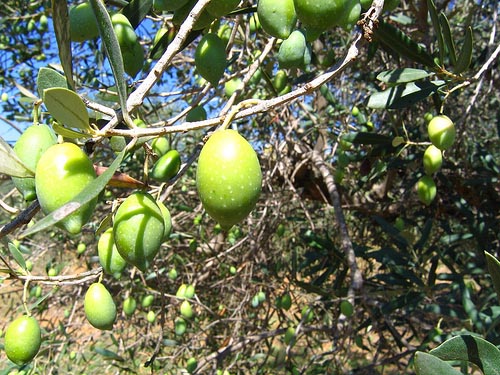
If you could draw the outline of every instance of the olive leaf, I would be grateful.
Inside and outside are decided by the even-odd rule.
[[[436,7],[433,0],[427,0],[427,2],[429,13],[434,29],[438,43],[439,53],[439,60],[442,65],[444,62],[444,54],[445,50],[443,34],[442,33],[438,15]]]
[[[433,81],[411,82],[391,87],[383,91],[374,93],[370,96],[368,101],[367,106],[371,108],[384,109],[401,109],[412,105],[426,98],[437,91],[447,83],[441,80]]]
[[[500,261],[493,256],[493,255],[488,252],[485,252],[486,259],[488,270],[492,278],[493,284],[494,287],[497,294],[497,299],[500,300]]]
[[[37,77],[37,90],[40,98],[44,98],[43,97],[44,90],[55,87],[67,88],[67,81],[65,77],[61,74],[55,70],[47,67],[43,67],[39,69]]]
[[[120,105],[125,118],[128,118],[127,105],[127,85],[125,79],[125,73],[123,59],[120,47],[109,15],[103,2],[99,0],[89,0],[96,17],[99,31],[113,74],[120,102]]]
[[[72,56],[70,34],[69,18],[68,9],[68,5],[66,0],[52,0],[52,9],[54,30],[56,37],[61,64],[65,73],[69,87],[71,88],[75,87],[72,73]]]
[[[69,129],[61,125],[56,122],[53,122],[52,126],[55,132],[60,135],[64,137],[72,139],[85,138],[89,138],[92,136],[87,133],[84,133]]]
[[[85,105],[80,97],[74,92],[68,89],[59,87],[55,87],[44,90],[43,97],[44,102],[49,112],[59,123],[67,126],[67,127],[80,129],[86,132],[91,132],[92,130],[89,124],[89,116]]]
[[[444,375],[462,375],[462,373],[452,367],[451,365],[435,356],[424,352],[417,351],[415,355],[414,365],[415,369],[417,375],[433,375],[437,374]]]
[[[34,172],[23,163],[17,156],[13,150],[7,142],[2,138],[0,138],[0,173],[1,173],[15,177],[34,177]]]
[[[85,187],[73,200],[46,216],[31,227],[21,233],[20,238],[25,237],[43,230],[57,223],[81,207],[95,198],[104,189],[111,178],[122,162],[127,151],[127,149],[125,149],[118,154],[116,158],[107,170],[99,176],[90,184]]]
[[[26,264],[23,256],[17,247],[12,243],[8,243],[8,247],[11,254],[19,266],[24,270],[26,270]]]
[[[436,348],[430,351],[431,354],[445,361],[465,361],[470,362],[478,366],[485,375],[500,375],[500,350],[491,343],[481,337],[469,335],[461,335],[452,338],[446,341]],[[441,372],[433,372],[437,373]]]
[[[441,25],[443,37],[445,42],[448,53],[451,65],[455,67],[456,61],[456,51],[454,41],[452,37],[451,32],[450,26],[447,17],[442,11],[439,16],[439,20]]]
[[[461,52],[460,53],[457,59],[456,65],[454,67],[454,72],[459,74],[465,71],[470,65],[472,57],[473,42],[472,35],[472,30],[470,26],[466,29],[466,33]]]
[[[419,80],[433,75],[433,73],[422,69],[406,68],[400,68],[382,72],[378,74],[376,78],[380,81],[387,83],[406,83]]]
[[[132,0],[123,8],[121,12],[128,18],[131,24],[135,29],[149,13],[153,5],[153,0]]]

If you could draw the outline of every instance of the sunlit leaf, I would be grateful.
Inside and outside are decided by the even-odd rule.
[[[125,361],[125,359],[114,352],[104,348],[95,347],[94,350],[97,353],[109,359],[111,359],[116,360],[121,362]]]
[[[110,16],[107,11],[105,4],[99,0],[89,0],[96,17],[99,31],[113,74],[120,102],[121,108],[125,116],[127,109],[126,103],[127,99],[127,85],[125,79],[125,74],[123,60],[120,47],[115,33],[113,27]]]
[[[117,170],[123,160],[127,148],[118,154],[116,158],[108,169],[94,181],[78,194],[73,200],[46,216],[31,227],[24,231],[21,235],[21,237],[25,237],[43,230],[57,223],[96,197],[104,189],[116,170]]]
[[[34,171],[30,170],[17,156],[10,145],[2,138],[0,136],[0,173],[16,177],[34,177]]]
[[[52,0],[52,6],[53,22],[59,54],[62,66],[70,88],[74,88],[74,84],[72,72],[72,56],[70,34],[70,30],[68,8],[68,2],[65,0]]]
[[[384,109],[399,109],[411,106],[438,91],[441,87],[445,85],[445,81],[424,81],[422,82],[412,82],[389,88],[383,91],[372,94],[369,98],[367,106],[371,108]]]
[[[387,83],[405,83],[419,80],[433,75],[433,73],[425,70],[420,69],[408,68],[401,68],[382,72],[378,74],[376,78],[381,81]]]
[[[68,89],[59,87],[55,87],[44,90],[44,102],[51,115],[60,123],[72,128],[75,128],[90,132],[89,117],[86,107],[81,98],[74,92]]]
[[[484,375],[500,375],[500,350],[491,343],[480,337],[469,335],[460,335],[452,338],[446,341],[436,348],[431,351],[430,353],[446,361],[465,361],[473,363],[479,367],[483,371]]]
[[[53,122],[52,126],[55,132],[60,135],[64,137],[72,139],[85,138],[90,138],[91,136],[90,134],[86,133],[79,132],[71,129],[69,129],[61,125],[56,122]]]
[[[9,242],[8,247],[10,252],[13,257],[19,266],[24,270],[26,270],[26,264],[23,256],[19,250],[14,244],[10,243]]]
[[[43,67],[39,69],[37,77],[37,90],[40,98],[43,98],[43,94],[44,90],[55,87],[67,88],[67,81],[65,77],[61,74],[55,70],[50,68]]]
[[[451,365],[435,356],[424,352],[417,351],[415,355],[414,364],[415,370],[417,375],[434,375],[438,374],[443,375],[462,375],[462,373],[452,367]]]

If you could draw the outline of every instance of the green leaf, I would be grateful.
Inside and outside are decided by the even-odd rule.
[[[153,0],[132,0],[123,8],[121,12],[128,18],[135,30],[146,16],[147,16],[151,9],[153,5]]]
[[[68,89],[59,87],[55,87],[44,90],[43,99],[46,106],[51,115],[60,123],[72,128],[82,129],[87,132],[91,131],[87,109],[81,98],[74,92]]]
[[[104,348],[95,347],[94,350],[97,353],[107,358],[123,362],[125,361],[125,359],[114,352]]]
[[[427,2],[429,13],[434,29],[438,43],[439,53],[439,59],[442,66],[444,63],[444,56],[445,48],[443,35],[441,30],[441,26],[438,15],[436,7],[433,0],[427,0]]]
[[[456,62],[456,53],[455,44],[451,34],[450,26],[447,17],[442,11],[439,16],[439,20],[441,25],[444,41],[448,52],[448,56],[452,65],[455,66]]]
[[[60,59],[69,87],[74,88],[75,86],[72,73],[72,56],[70,34],[68,7],[68,2],[65,0],[52,0],[52,17]]]
[[[387,83],[406,83],[419,80],[433,75],[433,73],[425,70],[420,69],[408,68],[401,68],[382,72],[378,74],[376,78],[381,81]]]
[[[26,166],[24,164],[17,156],[13,150],[10,146],[4,139],[0,137],[0,173],[16,177],[34,177],[34,172]]]
[[[374,31],[374,35],[375,39],[381,42],[385,47],[390,49],[402,56],[416,62],[428,67],[434,68],[436,65],[433,58],[422,45],[415,42],[406,34],[396,27],[380,18],[378,26]]]
[[[418,350],[415,354],[414,364],[415,370],[417,375],[437,375],[435,374],[444,375],[463,375],[462,373],[455,369],[449,364],[443,361],[435,356]]]
[[[26,264],[23,256],[17,247],[12,243],[8,243],[8,247],[11,254],[19,266],[24,270],[26,270]]]
[[[108,169],[82,191],[71,201],[51,213],[23,232],[20,237],[25,237],[43,230],[57,223],[96,197],[104,189],[116,170],[117,170],[123,160],[127,150],[126,148],[118,154],[116,158]]]
[[[493,255],[488,252],[485,252],[487,267],[488,267],[488,271],[490,274],[492,278],[493,285],[497,294],[497,299],[499,299],[500,301],[500,261],[493,256]]]
[[[454,67],[454,72],[457,74],[464,72],[470,65],[472,57],[473,42],[472,35],[472,30],[470,26],[466,29],[466,33],[461,52],[457,59],[456,65]]]
[[[460,335],[452,338],[446,341],[436,348],[431,351],[430,353],[446,361],[467,361],[475,364],[483,371],[484,375],[500,375],[500,350],[491,343],[480,337],[469,335]]]
[[[444,86],[447,82],[439,80],[440,81],[409,82],[411,83],[403,84],[389,88],[383,91],[372,94],[369,98],[367,106],[371,108],[382,109],[399,109],[411,106],[438,91],[440,87]]]
[[[39,97],[43,99],[43,94],[44,90],[55,87],[59,87],[66,88],[68,87],[66,78],[55,70],[50,68],[43,67],[39,69],[37,77],[37,89]]]
[[[89,138],[92,136],[87,133],[84,133],[69,129],[61,125],[56,122],[53,122],[52,126],[55,132],[60,135],[64,137],[72,139],[85,138]]]
[[[125,118],[129,118],[127,110],[127,85],[125,79],[125,74],[123,60],[120,47],[109,15],[103,2],[99,0],[89,0],[96,17],[99,31],[108,58],[111,66],[120,102],[121,109]]]

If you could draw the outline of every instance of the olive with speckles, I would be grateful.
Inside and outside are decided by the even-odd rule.
[[[247,140],[236,131],[231,129],[217,131],[210,137],[200,153],[197,169],[196,180],[198,193],[204,208],[209,215],[220,224],[223,229],[227,230],[244,219],[255,207],[261,191],[262,174],[257,154]]]

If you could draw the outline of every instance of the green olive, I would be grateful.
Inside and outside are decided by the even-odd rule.
[[[434,145],[430,145],[424,152],[423,160],[424,170],[427,175],[431,175],[436,172],[441,168],[443,160],[441,150]]]
[[[128,316],[132,316],[136,310],[137,304],[136,300],[134,298],[129,296],[123,302],[123,312]]]
[[[295,27],[297,20],[297,16],[296,14],[293,0],[259,0],[257,6],[257,12],[258,18],[263,29],[265,31],[272,36],[282,39],[287,39]]]
[[[203,106],[196,106],[190,110],[186,116],[186,122],[193,122],[202,121],[207,119],[207,114]]]
[[[124,270],[127,265],[127,262],[121,256],[116,247],[114,240],[113,229],[109,228],[102,234],[98,242],[98,251],[99,261],[105,272],[112,275],[120,274]]]
[[[86,293],[84,299],[84,308],[86,317],[92,326],[101,330],[111,330],[116,318],[116,306],[110,293],[102,283],[97,282],[92,284],[91,284]]]
[[[168,181],[174,177],[178,172],[180,170],[181,162],[180,156],[177,150],[172,149],[158,159],[154,165],[151,174],[152,178],[157,181],[164,182]]]
[[[198,44],[195,53],[195,65],[198,72],[202,77],[214,86],[216,86],[223,75],[226,67],[226,58],[225,43],[215,34],[209,33],[204,35]]]
[[[18,365],[24,365],[30,362],[38,353],[41,343],[41,332],[38,322],[35,318],[28,316],[21,316],[8,325],[5,334],[4,348],[7,356],[11,361]]]
[[[81,42],[95,38],[99,35],[97,20],[90,4],[88,1],[87,1],[70,8],[69,13],[70,36],[72,41],[77,42]]]
[[[47,149],[38,162],[35,175],[35,180],[36,192],[41,208],[45,214],[49,214],[72,200],[85,188],[95,180],[96,174],[92,162],[88,157],[79,147],[72,143],[68,142],[54,145]],[[94,210],[97,203],[97,198],[94,198],[58,223],[57,225],[73,234],[79,233],[82,227],[90,218]]]
[[[449,148],[453,145],[456,136],[456,132],[454,124],[450,118],[444,115],[440,115],[432,118],[428,125],[428,134],[430,139],[434,146],[441,150],[445,150]]]
[[[121,204],[116,213],[114,220],[113,230],[115,238],[115,243],[119,253],[128,263],[135,266],[144,272],[148,269],[152,261],[158,252],[165,232],[165,222],[162,213],[155,200],[149,193],[138,191],[132,194]]]
[[[13,149],[15,153],[24,164],[34,172],[43,153],[50,147],[57,143],[57,137],[48,125],[32,125],[26,129],[16,142]],[[22,193],[25,200],[30,202],[36,198],[35,179],[32,177],[22,178],[16,177],[12,177],[12,180],[17,189]]]
[[[435,198],[437,192],[437,188],[435,183],[432,177],[426,175],[421,178],[417,183],[417,193],[420,201],[426,205],[429,205]]]
[[[207,213],[220,224],[223,229],[228,230],[246,217],[254,208],[260,195],[262,178],[259,160],[251,145],[235,130],[228,129],[214,132],[202,149],[199,158],[196,176],[197,189],[201,201]]]

